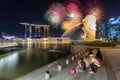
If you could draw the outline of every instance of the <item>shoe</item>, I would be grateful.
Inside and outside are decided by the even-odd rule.
[[[84,70],[80,70],[77,72],[86,72]]]
[[[94,72],[92,71],[88,72],[91,74],[94,74]]]

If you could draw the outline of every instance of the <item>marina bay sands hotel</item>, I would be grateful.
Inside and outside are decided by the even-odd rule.
[[[25,26],[25,34],[24,35],[26,39],[19,39],[22,40],[23,43],[24,41],[30,43],[28,42],[32,43],[32,41],[35,42],[40,42],[46,44],[50,43],[51,44],[56,43],[60,43],[65,44],[63,43],[67,44],[71,42],[71,39],[68,37],[50,37],[49,32],[49,27],[51,26],[47,25],[40,25],[36,24],[24,23],[20,23],[20,24]],[[40,36],[41,36],[40,32],[41,34],[41,30],[43,30],[43,36],[45,36],[41,38]],[[17,39],[14,39],[14,41],[17,41]],[[38,38],[40,39],[35,39]],[[34,35],[34,39],[33,37]]]
[[[24,36],[27,37],[33,38],[32,37],[32,35],[35,35],[33,36],[37,37],[41,36],[40,31],[41,33],[41,28],[45,29],[44,30],[44,37],[49,37],[49,25],[40,25],[36,24],[24,23],[21,22],[20,24],[25,26],[25,32]],[[35,29],[34,34],[33,33],[33,27],[32,29],[33,26],[35,28],[34,31]]]

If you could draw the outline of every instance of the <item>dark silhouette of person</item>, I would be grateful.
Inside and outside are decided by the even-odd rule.
[[[96,57],[102,60],[103,60],[103,59],[100,48],[97,49]]]

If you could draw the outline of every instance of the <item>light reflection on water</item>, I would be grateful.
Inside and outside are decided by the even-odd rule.
[[[15,68],[18,62],[18,53],[13,53],[15,54],[12,54],[0,59],[0,72],[5,71],[3,70],[7,70],[14,69]]]
[[[22,43],[22,48],[23,46],[24,50],[18,50],[14,52],[12,52],[6,56],[0,58],[0,80],[4,79],[8,80],[12,80],[16,78],[21,76],[30,72],[47,64],[58,59],[67,55],[69,54],[67,52],[63,53],[52,53],[48,52],[49,49],[53,49],[53,47],[57,44],[47,44],[33,43],[35,44],[31,43],[24,43],[23,45]],[[64,44],[58,44],[56,45],[63,48],[63,47],[67,47],[63,49],[68,49],[66,48],[70,45],[66,44],[68,45]]]
[[[39,42],[31,43],[31,42],[26,42],[26,43],[24,42],[24,43],[22,43],[22,46],[23,48],[31,49],[31,48],[43,48],[43,49],[49,49],[50,47],[53,46],[53,44],[45,44],[45,43],[39,43]],[[54,45],[56,45],[54,44]]]
[[[23,42],[22,45],[22,47],[27,49],[36,48],[49,49],[57,50],[62,51],[68,52],[68,50],[70,50],[70,44],[60,43],[53,44],[47,43],[33,42],[25,42],[27,43]],[[69,52],[70,52],[71,51],[69,51]]]

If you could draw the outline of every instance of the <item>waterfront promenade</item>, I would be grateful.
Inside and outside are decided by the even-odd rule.
[[[14,80],[46,80],[45,77],[44,71],[45,72],[47,70],[49,70],[51,73],[51,78],[48,80],[120,80],[120,61],[119,63],[120,52],[119,54],[120,50],[119,48],[101,48],[104,60],[104,67],[98,69],[98,71],[94,74],[89,74],[88,72],[84,72],[75,74],[74,75],[70,74],[70,69],[75,67],[76,65],[77,60],[78,58],[74,60],[75,61],[70,60],[70,64],[65,64],[65,62],[66,58],[62,58],[61,60],[58,60],[48,65],[36,70],[31,72],[28,74]],[[59,71],[57,68],[57,66],[60,62],[63,66],[63,70]],[[71,59],[70,56],[67,58]]]

